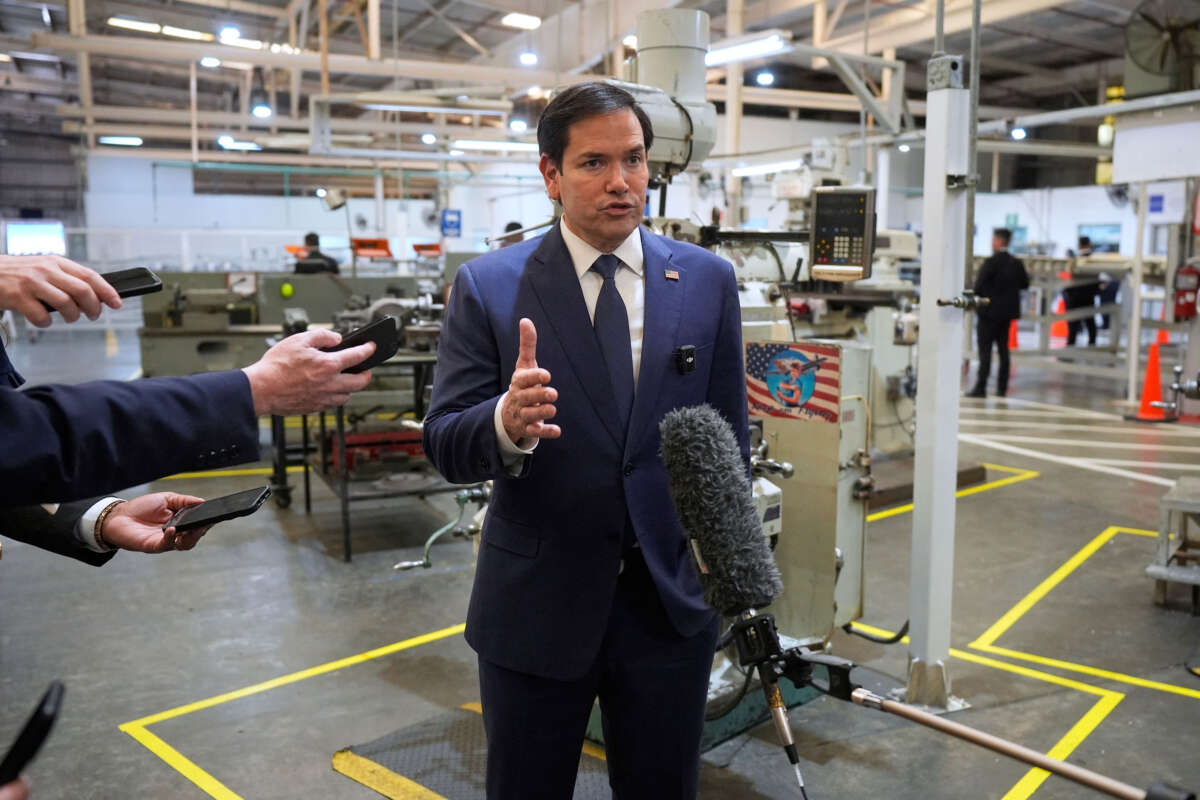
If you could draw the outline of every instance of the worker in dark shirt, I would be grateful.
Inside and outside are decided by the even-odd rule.
[[[319,236],[314,231],[305,235],[305,245],[307,249],[307,255],[295,263],[295,274],[308,274],[326,272],[339,273],[338,261],[320,252],[319,247]]]
[[[1096,297],[1101,293],[1101,283],[1096,276],[1078,270],[1078,259],[1085,259],[1093,253],[1090,237],[1083,236],[1078,239],[1075,267],[1072,271],[1071,278],[1072,285],[1063,289],[1064,306],[1067,311],[1077,309],[1094,307]],[[1086,327],[1088,338],[1087,346],[1095,346],[1097,341],[1097,327],[1094,314],[1081,319],[1068,320],[1068,329],[1067,346],[1074,346],[1081,330]]]
[[[1004,396],[1007,392],[1010,369],[1008,338],[1011,322],[1020,316],[1020,291],[1029,288],[1029,279],[1022,261],[1009,254],[1007,249],[1011,240],[1011,231],[1004,228],[994,229],[992,242],[993,254],[982,265],[976,278],[974,290],[977,295],[988,298],[991,302],[977,311],[977,336],[979,363],[976,384],[967,397],[985,397],[990,368],[992,346],[996,346],[999,353],[999,371],[997,377],[997,395]]]

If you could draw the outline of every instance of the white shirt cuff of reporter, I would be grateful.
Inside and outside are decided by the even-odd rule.
[[[95,525],[100,515],[106,507],[112,503],[120,501],[122,498],[112,497],[106,497],[91,506],[79,519],[76,523],[74,533],[78,540],[86,547],[94,552],[105,553],[112,550],[106,550],[98,545],[95,539],[94,532]]]
[[[502,417],[502,409],[507,395],[507,391],[500,396],[496,405],[493,417],[498,446],[506,469],[510,474],[515,476],[520,474],[525,457],[532,454],[540,439],[533,437],[523,437],[518,444],[514,444],[509,437],[504,427]]]

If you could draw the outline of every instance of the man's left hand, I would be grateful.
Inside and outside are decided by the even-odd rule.
[[[167,492],[144,495],[116,506],[105,521],[101,534],[105,542],[118,549],[149,553],[159,553],[171,550],[190,550],[207,531],[207,527],[176,534],[174,526],[165,530],[161,527],[168,522],[176,511],[203,502],[202,498]]]

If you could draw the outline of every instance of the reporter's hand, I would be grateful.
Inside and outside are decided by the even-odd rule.
[[[104,304],[116,309],[122,305],[116,290],[94,271],[63,257],[54,255],[26,256],[14,256],[0,255],[0,309],[10,309],[24,315],[29,322],[38,327],[48,327],[51,322],[50,312],[42,305],[42,300],[60,312],[65,322],[73,322],[79,319],[81,313],[94,320],[99,316]]]
[[[27,800],[30,796],[30,784],[28,778],[22,774],[16,781],[0,786],[0,800]]]
[[[243,369],[250,381],[256,415],[286,415],[311,413],[347,403],[352,393],[365,388],[370,381],[371,373],[342,374],[343,370],[365,360],[375,351],[375,344],[370,342],[335,353],[323,353],[319,348],[337,345],[342,336],[330,330],[321,329],[289,336],[274,346],[256,363]]]
[[[520,337],[519,353],[509,387],[501,409],[501,416],[506,434],[514,444],[520,444],[522,439],[535,438],[557,438],[561,436],[561,427],[544,422],[556,415],[557,390],[548,385],[551,377],[548,371],[537,367],[536,356],[537,333],[533,322],[526,317],[519,321]]]
[[[141,496],[118,505],[108,516],[101,531],[102,538],[111,546],[124,550],[149,553],[159,553],[171,550],[190,550],[209,529],[207,527],[177,534],[174,526],[164,530],[162,526],[168,522],[176,511],[203,502],[202,498],[166,492]]]

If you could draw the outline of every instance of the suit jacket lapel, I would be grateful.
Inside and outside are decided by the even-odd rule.
[[[557,223],[545,236],[531,258],[538,263],[529,273],[532,286],[565,354],[603,424],[618,447],[623,450],[625,442],[617,424],[617,408],[615,398],[572,261]]]
[[[629,443],[631,447],[645,435],[648,424],[652,421],[663,379],[663,371],[668,368],[683,305],[683,296],[687,285],[686,270],[680,265],[672,262],[672,254],[653,233],[640,228],[644,255],[645,297],[641,365],[629,428]],[[677,273],[677,280],[668,280],[665,274],[669,268]]]

